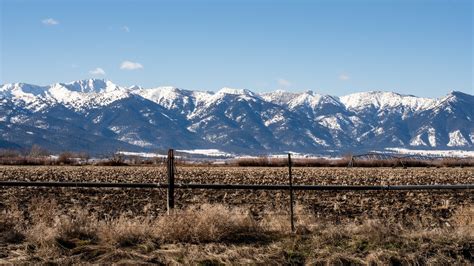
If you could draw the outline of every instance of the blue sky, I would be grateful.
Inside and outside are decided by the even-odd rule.
[[[1,0],[0,4],[1,12],[1,36],[0,83],[24,82],[42,85],[88,78],[104,78],[125,86],[136,84],[146,87],[169,85],[191,89],[217,90],[224,86],[249,89],[260,92],[282,89],[293,91],[311,90],[334,95],[342,95],[358,91],[384,90],[421,96],[439,97],[454,89],[473,94],[473,5],[470,0],[396,1],[385,0],[375,1],[260,1],[65,1],[41,1]]]

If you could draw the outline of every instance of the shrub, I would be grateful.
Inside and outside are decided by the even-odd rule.
[[[115,153],[110,156],[109,157],[107,160],[98,162],[96,165],[103,166],[124,166],[129,165],[125,163],[125,157],[123,154],[117,153]]]
[[[63,153],[59,154],[57,161],[58,164],[72,164],[74,163],[74,159],[75,155],[71,152],[61,152]]]

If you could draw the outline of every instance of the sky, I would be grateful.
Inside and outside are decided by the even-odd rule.
[[[121,86],[139,85],[145,87],[170,86],[200,90],[217,90],[223,87],[242,88],[263,92],[276,90],[301,91],[309,90],[339,96],[359,91],[380,90],[427,97],[440,97],[453,90],[474,94],[473,69],[473,3],[469,0],[396,0],[274,1],[255,0],[187,1],[131,1],[81,0],[45,1],[0,0],[0,84],[20,82],[42,85],[92,78],[108,79]]]

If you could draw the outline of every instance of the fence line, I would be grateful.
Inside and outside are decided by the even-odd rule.
[[[276,185],[252,184],[210,184],[188,183],[175,183],[175,173],[174,150],[170,149],[168,152],[167,167],[167,171],[168,183],[115,183],[93,182],[71,182],[23,181],[0,181],[0,187],[59,187],[82,188],[131,188],[144,189],[167,188],[167,208],[168,214],[174,209],[174,189],[194,189],[231,190],[288,190],[290,194],[290,219],[292,232],[294,232],[294,226],[293,207],[294,199],[293,190],[314,191],[410,191],[433,190],[469,190],[474,189],[474,184],[463,184],[409,185],[294,185],[292,178],[292,167],[291,154],[288,154],[288,171],[289,183]]]

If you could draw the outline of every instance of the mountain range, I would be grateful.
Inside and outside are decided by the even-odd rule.
[[[424,98],[390,92],[375,91],[356,93],[340,97],[319,94],[312,91],[297,93],[281,91],[258,93],[243,89],[224,88],[216,92],[188,90],[172,87],[143,88],[138,86],[122,87],[106,80],[90,79],[66,83],[58,83],[48,86],[40,86],[22,83],[5,84],[0,86],[0,148],[27,149],[35,143],[54,152],[67,151],[86,151],[93,154],[105,154],[119,150],[130,151],[151,152],[172,147],[176,149],[216,149],[235,154],[261,154],[285,152],[289,151],[314,154],[356,152],[393,147],[433,149],[474,149],[474,95],[453,91],[440,99]]]

